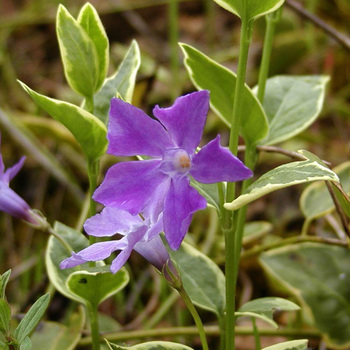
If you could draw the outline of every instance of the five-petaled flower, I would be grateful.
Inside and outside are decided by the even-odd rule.
[[[108,153],[118,156],[134,156],[138,155],[150,157],[146,160],[123,162],[117,163],[109,169],[103,182],[93,195],[93,199],[109,207],[124,209],[133,215],[141,214],[154,200],[159,203],[150,206],[156,211],[151,215],[156,217],[163,212],[163,225],[166,238],[172,249],[178,249],[189,227],[194,212],[206,208],[206,199],[199,194],[190,184],[190,176],[202,183],[215,183],[225,181],[231,182],[243,180],[252,176],[252,172],[226,148],[220,146],[220,139],[219,135],[196,153],[197,148],[200,142],[209,106],[209,92],[204,90],[186,95],[178,98],[172,107],[166,108],[155,107],[153,113],[157,119],[150,118],[141,110],[117,98],[112,99],[107,137],[109,141]]]
[[[39,221],[37,215],[33,212],[28,204],[14,191],[8,186],[10,182],[21,169],[25,160],[25,157],[22,157],[19,162],[14,165],[6,170],[5,169],[1,152],[0,153],[0,210],[9,214],[17,218],[24,220],[33,225],[39,226]]]

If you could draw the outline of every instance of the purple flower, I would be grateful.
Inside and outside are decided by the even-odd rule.
[[[37,215],[33,213],[30,207],[17,193],[12,190],[9,186],[10,181],[12,180],[22,167],[26,157],[22,157],[19,162],[10,168],[6,170],[5,169],[1,152],[0,153],[0,210],[9,214],[15,217],[26,221],[34,225],[39,225],[39,221],[37,219]]]
[[[167,241],[172,249],[178,249],[188,229],[194,212],[206,208],[206,199],[199,194],[196,189],[190,186],[190,176],[201,183],[215,183],[225,181],[238,181],[251,177],[253,173],[246,166],[227,149],[220,146],[220,139],[219,135],[196,153],[196,149],[200,142],[209,106],[209,91],[200,91],[183,96],[177,99],[172,107],[166,108],[155,107],[153,113],[157,119],[150,118],[141,110],[117,98],[112,99],[107,137],[109,141],[108,153],[118,156],[130,156],[141,155],[150,157],[150,159],[139,161],[121,162],[111,167],[107,173],[104,181],[95,192],[93,199],[109,207],[121,208],[135,215],[143,211],[150,202],[159,201],[155,207],[163,212],[164,230]]]
[[[134,216],[124,210],[110,207],[105,207],[101,213],[94,216],[86,221],[84,228],[89,235],[100,237],[108,236],[112,236],[117,233],[123,236],[121,239],[95,243],[88,247],[77,253],[72,252],[72,256],[62,261],[60,265],[61,269],[70,268],[82,264],[89,261],[98,261],[103,260],[110,256],[114,251],[121,251],[113,261],[110,268],[112,273],[116,273],[126,262],[133,250],[137,251],[159,270],[162,271],[163,266],[170,257],[159,235],[162,230],[162,213],[157,217],[146,217],[142,219],[139,215]]]

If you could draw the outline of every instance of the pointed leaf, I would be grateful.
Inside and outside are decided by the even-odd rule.
[[[308,350],[308,340],[304,339],[302,340],[297,340],[289,341],[277,344],[267,347],[261,350]]]
[[[20,345],[20,346],[19,350],[28,350],[32,349],[32,344],[31,339],[27,336],[22,342]]]
[[[23,342],[27,342],[26,339],[34,330],[45,312],[50,300],[50,295],[47,293],[38,299],[32,306],[21,321],[15,330],[14,335],[19,344]]]
[[[326,85],[329,80],[328,76],[277,76],[267,80],[264,102],[263,105],[267,116],[269,120],[269,133],[265,139],[260,142],[261,144],[270,145],[287,140],[298,134],[307,128],[320,114],[324,101]]]
[[[305,189],[302,194],[300,198],[300,208],[305,217],[309,220],[312,220],[321,216],[325,215],[335,209],[334,203],[332,199],[325,183],[323,182],[318,182],[312,184]],[[333,168],[333,171],[339,176],[340,182],[346,192],[349,193],[350,191],[350,162],[348,161],[338,166]]]
[[[11,273],[11,269],[1,275],[1,279],[0,294],[0,298],[5,299],[6,287],[8,283]]]
[[[7,335],[10,330],[11,316],[11,311],[10,307],[7,302],[3,299],[0,299],[0,332],[4,332]]]
[[[94,160],[104,154],[107,146],[107,140],[106,135],[107,133],[106,126],[97,118],[83,109],[72,104],[47,97],[36,92],[20,81],[20,83],[25,90],[37,104],[55,119],[60,122],[69,129],[76,139],[89,159]]]
[[[63,5],[59,5],[57,15],[56,28],[59,45],[66,78],[71,88],[88,99],[91,100],[95,91],[96,91],[99,83],[99,61],[95,46],[89,36],[80,24],[74,19]]]
[[[51,282],[58,291],[65,296],[75,301],[82,302],[82,299],[77,297],[76,295],[70,292],[66,285],[66,280],[70,274],[79,268],[71,269],[60,269],[59,264],[66,258],[71,256],[71,252],[68,252],[67,250],[55,237],[51,236],[48,241],[48,246],[47,246],[45,259],[48,275]],[[85,248],[89,245],[88,239],[81,233],[73,229],[58,222],[56,222],[54,226],[54,230],[59,233],[72,248],[76,252],[77,252]],[[80,269],[86,268],[90,265],[87,263],[83,265],[80,265]]]
[[[140,66],[141,61],[140,52],[137,42],[134,40],[131,44],[129,49],[115,74],[104,81],[104,83],[100,91],[95,95],[94,99],[95,103],[94,113],[103,123],[107,124],[111,99],[119,94],[124,101],[131,103],[135,85],[136,75]]]
[[[176,251],[170,251],[170,254],[174,261],[178,264],[184,288],[192,301],[197,306],[215,313],[220,317],[223,315],[225,308],[225,278],[223,273],[219,267],[209,258],[188,244],[182,243],[181,247]]]
[[[77,21],[80,25],[83,28],[90,38],[95,47],[98,59],[98,66],[99,66],[97,83],[95,86],[95,91],[99,90],[103,83],[108,71],[109,57],[109,42],[105,30],[98,14],[96,10],[90,3],[86,3],[82,8],[78,16]]]
[[[339,182],[339,179],[337,175],[327,167],[314,155],[306,151],[297,151],[307,159],[304,161],[300,161],[284,164],[268,172],[263,175],[245,190],[243,194],[241,195],[231,203],[225,203],[224,207],[229,210],[235,210],[271,192],[290,186],[318,180],[332,181]]]
[[[45,345],[45,350],[74,350],[79,341],[81,337],[81,332],[84,326],[85,322],[85,315],[84,311],[82,307],[80,307],[78,312],[73,313],[69,320],[68,325],[63,325],[59,323],[55,322],[46,321],[42,322],[41,326],[34,332],[31,338],[32,344],[33,349],[41,349],[44,343]]]
[[[278,9],[284,2],[284,0],[223,0],[213,0],[220,6],[238,16],[242,19],[249,21],[274,11]]]
[[[236,75],[226,68],[220,65],[196,49],[186,44],[180,44],[185,56],[184,64],[188,72],[193,83],[199,90],[206,89],[210,91],[210,103],[211,107],[226,124],[230,127],[233,107],[233,102],[236,80]],[[242,122],[241,131],[246,143],[254,144],[266,137],[268,130],[268,123],[263,109],[256,97],[246,84],[242,96],[245,112],[245,116]]]
[[[315,326],[322,332],[327,343],[330,348],[348,348],[350,345],[350,252],[348,248],[331,245],[312,243],[304,243],[289,246],[273,250],[262,254],[260,259],[264,269],[274,276],[278,281],[286,287],[299,298],[303,305],[303,309],[311,313]]]
[[[193,350],[193,349],[187,346],[180,344],[171,342],[161,341],[154,341],[136,345],[130,347],[122,346],[115,344],[110,343],[106,339],[106,342],[111,350],[129,350],[127,349],[134,350]]]
[[[68,278],[66,284],[71,293],[76,295],[85,301],[90,303],[94,306],[98,306],[102,302],[109,297],[117,293],[127,285],[129,281],[129,275],[124,267],[115,274],[114,274],[109,271],[109,267],[106,266],[107,271],[103,271],[103,267],[89,269],[88,271],[81,271],[73,272]]]

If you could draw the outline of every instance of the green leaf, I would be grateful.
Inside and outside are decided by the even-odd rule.
[[[304,339],[302,340],[296,340],[280,343],[267,347],[261,350],[308,350],[308,340]]]
[[[99,60],[94,43],[80,24],[74,19],[63,5],[59,5],[57,15],[56,28],[59,45],[66,78],[71,88],[91,101],[94,93],[97,90],[100,79],[99,64]]]
[[[263,254],[260,258],[263,268],[273,275],[282,284],[298,297],[303,305],[303,309],[311,313],[315,326],[322,332],[329,347],[342,348],[348,348],[350,343],[350,249],[333,245],[329,245],[313,243],[304,243],[289,246],[273,250]]]
[[[7,302],[3,299],[0,299],[0,332],[3,332],[7,334],[10,330],[11,316],[11,311],[10,307]]]
[[[97,118],[88,112],[81,108],[72,104],[47,97],[36,92],[20,81],[21,85],[36,103],[55,119],[62,123],[74,136],[82,148],[87,157],[91,160],[95,160],[105,153],[107,142],[106,136],[107,132],[106,126]]]
[[[186,44],[180,44],[184,54],[185,58],[184,64],[194,85],[200,90],[205,89],[210,90],[210,101],[211,107],[230,128],[233,108],[233,100],[236,82],[236,75],[226,68],[220,65],[196,49]],[[243,101],[245,118],[242,120],[241,131],[246,143],[254,144],[266,137],[268,130],[268,123],[263,109],[260,103],[249,87],[246,84],[242,96]]]
[[[103,123],[107,124],[111,99],[119,94],[124,101],[131,103],[135,84],[136,77],[141,61],[139,46],[134,39],[124,58],[115,74],[107,79],[105,81],[100,91],[95,96],[94,113]]]
[[[10,278],[11,273],[11,269],[1,275],[0,296],[3,299],[5,299],[6,294],[6,287]]]
[[[9,350],[9,348],[7,344],[5,343],[0,339],[0,350]]]
[[[81,337],[81,332],[84,326],[85,322],[85,315],[84,311],[82,307],[80,307],[78,312],[73,313],[70,318],[67,325],[63,325],[59,323],[55,322],[48,321],[42,322],[41,327],[36,330],[31,337],[33,349],[41,349],[44,343],[45,345],[45,350],[74,350],[79,341]]]
[[[14,333],[14,336],[19,344],[26,341],[25,339],[33,332],[45,312],[50,300],[50,295],[47,293],[38,299],[32,306],[18,325]]]
[[[181,247],[176,251],[170,251],[170,255],[177,264],[180,270],[180,273],[184,288],[192,301],[197,306],[215,313],[220,317],[223,316],[225,308],[225,278],[223,273],[219,267],[209,258],[188,244],[182,243]]]
[[[287,140],[305,130],[310,124],[314,122],[321,112],[324,100],[326,85],[330,78],[326,76],[277,76],[267,80],[265,96],[263,106],[269,121],[269,133],[265,139],[260,142],[261,144],[270,145]]]
[[[266,298],[261,298],[250,301],[241,306],[236,314],[238,316],[246,316],[257,317],[264,320],[273,325],[276,329],[278,326],[273,319],[273,315],[276,310],[289,311],[293,311],[301,309],[297,304],[282,298],[274,297],[264,297]]]
[[[329,213],[335,208],[334,203],[324,182],[318,182],[310,185],[304,190],[300,198],[300,207],[303,214],[308,220],[312,220],[316,218],[320,217]],[[333,168],[333,170],[338,176],[345,192],[350,193],[350,160],[338,166]]]
[[[70,292],[66,285],[66,281],[71,273],[78,269],[60,269],[59,264],[65,259],[71,256],[71,252],[68,252],[67,250],[55,237],[51,236],[48,241],[48,246],[47,246],[45,259],[48,275],[51,282],[58,291],[65,296],[75,301],[82,302],[82,299],[77,297],[76,295]],[[53,229],[62,236],[75,252],[77,252],[85,248],[89,245],[88,239],[81,233],[73,229],[58,222],[56,222]],[[80,265],[80,269],[90,266],[88,262],[87,264]]]
[[[220,203],[218,191],[218,185],[216,184],[205,184],[197,182],[195,179],[191,178],[191,186],[195,188],[202,196],[206,198],[208,205],[210,205],[220,212]]]
[[[117,293],[127,285],[129,281],[129,275],[124,267],[115,274],[114,274],[109,271],[103,271],[101,266],[98,268],[91,268],[87,271],[81,271],[73,272],[69,277],[66,284],[71,293],[75,294],[80,298],[96,307],[107,298]],[[104,267],[109,270],[109,267]]]
[[[111,343],[106,340],[106,341],[108,345],[111,350],[128,350],[126,349],[135,350],[193,350],[193,349],[187,346],[180,344],[171,342],[161,341],[154,341],[136,345],[129,347],[122,346],[114,344]]]
[[[26,337],[25,338],[20,345],[20,346],[19,350],[28,350],[32,349],[32,344],[31,340],[28,336]]]
[[[253,221],[255,222],[250,222],[246,223],[244,229],[243,244],[248,244],[255,241],[268,233],[272,230],[272,225],[270,222],[264,221]]]
[[[224,207],[229,210],[235,210],[271,192],[290,186],[318,180],[332,181],[339,182],[338,176],[332,171],[324,165],[324,163],[311,153],[306,151],[297,151],[307,159],[304,161],[300,161],[284,164],[268,172],[263,175],[245,190],[243,194],[241,195],[231,203],[225,203]]]
[[[272,12],[278,9],[284,2],[284,0],[224,0],[213,0],[220,6],[238,16],[243,20],[252,20],[264,15]]]
[[[86,3],[82,8],[78,16],[77,22],[78,22],[88,35],[95,47],[98,59],[98,78],[95,87],[95,91],[98,91],[102,85],[104,81],[108,71],[109,59],[109,41],[102,23],[98,14],[96,10],[90,3]]]

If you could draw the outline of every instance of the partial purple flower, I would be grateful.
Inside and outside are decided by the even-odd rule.
[[[237,158],[227,149],[220,146],[220,139],[219,135],[196,153],[196,149],[200,142],[209,106],[209,92],[204,90],[186,95],[178,98],[172,107],[166,108],[155,107],[153,113],[157,119],[152,119],[139,109],[117,98],[112,99],[107,137],[109,141],[108,153],[118,156],[130,156],[141,155],[150,157],[150,159],[139,161],[121,162],[111,167],[107,173],[104,181],[95,192],[93,198],[106,206],[124,209],[134,215],[142,212],[149,203],[157,201],[154,205],[155,210],[163,211],[164,230],[167,241],[172,249],[178,249],[189,227],[194,212],[206,208],[206,199],[199,194],[190,184],[190,176],[201,183],[215,183],[225,181],[231,182],[243,180],[252,176],[252,172]]]
[[[72,252],[72,256],[62,261],[60,265],[61,269],[70,268],[82,264],[89,261],[98,261],[103,260],[110,256],[114,251],[121,251],[113,261],[110,268],[112,273],[116,273],[126,262],[130,256],[133,249],[143,256],[160,271],[169,258],[169,255],[159,235],[163,228],[162,219],[162,213],[158,217],[146,216],[142,218],[138,215],[134,216],[124,210],[110,207],[105,207],[101,213],[94,216],[87,220],[84,226],[85,231],[90,235],[98,237],[112,236],[117,233],[123,236],[121,239],[95,243],[88,247],[77,253]],[[146,215],[148,214],[146,207]]]
[[[5,169],[1,152],[0,153],[0,210],[9,214],[15,217],[26,221],[34,225],[40,225],[36,214],[32,211],[30,207],[16,192],[12,190],[9,186],[10,181],[14,178],[22,167],[26,158],[24,157],[21,158],[18,163],[11,167],[6,170]]]

